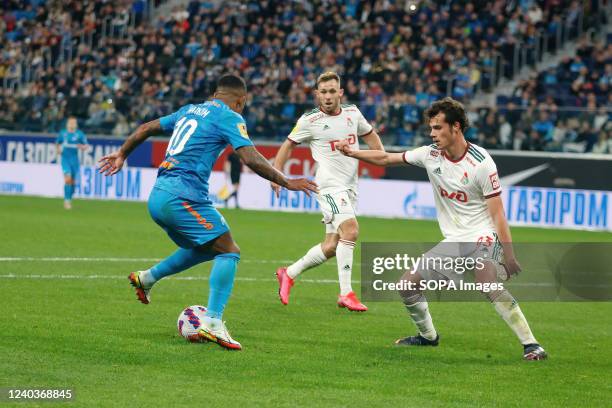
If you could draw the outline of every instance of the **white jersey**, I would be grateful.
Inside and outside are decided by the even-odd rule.
[[[452,241],[462,241],[482,231],[495,231],[495,226],[487,208],[486,199],[501,195],[501,187],[495,163],[486,150],[478,146],[468,143],[467,149],[459,159],[454,161],[447,157],[443,151],[437,149],[435,145],[425,146],[403,153],[403,158],[406,163],[425,168],[434,191],[434,197],[441,231],[445,238]]]
[[[315,179],[319,187],[320,194],[330,194],[342,191],[351,190],[357,193],[358,170],[358,161],[345,156],[336,150],[335,143],[341,140],[347,139],[353,150],[359,150],[358,138],[370,134],[374,129],[367,121],[356,106],[350,105],[341,105],[341,112],[336,115],[328,115],[317,108],[301,116],[288,138],[288,139],[297,144],[304,142],[309,144],[313,158],[318,166]]]

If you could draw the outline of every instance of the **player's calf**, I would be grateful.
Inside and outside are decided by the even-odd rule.
[[[419,332],[418,336],[419,336],[429,341],[436,341],[438,335],[434,326],[428,307],[428,303],[426,298],[420,291],[414,290],[404,290],[399,292],[406,309]],[[401,282],[414,282],[418,287],[418,283],[422,280],[422,272],[417,272],[413,273],[407,272],[401,277]],[[408,342],[409,337],[404,341]]]

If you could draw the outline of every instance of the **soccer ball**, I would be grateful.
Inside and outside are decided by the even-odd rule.
[[[202,324],[201,322],[207,310],[206,307],[199,305],[194,305],[186,308],[179,315],[177,322],[177,328],[180,335],[191,342],[203,342],[206,341],[197,334]]]

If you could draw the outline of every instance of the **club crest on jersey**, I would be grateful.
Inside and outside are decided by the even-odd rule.
[[[494,173],[490,175],[489,176],[490,182],[493,189],[494,190],[496,190],[500,188],[500,185],[498,176],[497,172]]]
[[[241,123],[237,124],[237,127],[241,136],[247,139],[249,139],[246,126],[244,123]]]
[[[341,198],[340,203],[340,205],[344,207],[345,206],[347,205],[347,201],[343,198]]]
[[[330,129],[330,125],[329,127],[326,123],[323,127],[323,131],[324,130]]]
[[[439,151],[437,150],[430,150],[430,156],[434,157],[432,158],[437,158],[439,155]]]
[[[347,117],[347,125],[348,127],[352,127],[353,125],[353,123],[350,117]]]
[[[469,180],[467,172],[464,172],[464,174],[460,181],[463,185],[467,185],[469,182]]]

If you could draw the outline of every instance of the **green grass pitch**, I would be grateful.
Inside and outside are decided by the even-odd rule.
[[[536,336],[551,355],[547,362],[522,362],[522,349],[511,331],[488,303],[429,303],[433,318],[442,340],[438,348],[411,349],[393,347],[394,339],[416,332],[400,303],[369,303],[370,311],[361,315],[336,308],[337,287],[335,261],[306,273],[295,285],[289,307],[283,307],[277,299],[276,267],[300,256],[324,235],[319,215],[223,210],[243,254],[225,319],[233,336],[245,346],[242,352],[228,352],[213,344],[189,344],[176,333],[176,318],[184,306],[206,303],[209,263],[177,275],[195,280],[167,278],[155,287],[151,305],[140,305],[126,279],[128,272],[153,265],[153,261],[125,260],[121,258],[163,258],[175,250],[172,243],[150,219],[144,203],[76,201],[71,212],[63,210],[60,199],[0,196],[0,257],[30,258],[0,262],[0,387],[68,387],[75,390],[76,399],[70,406],[172,407],[177,406],[350,406],[354,407],[473,406],[609,406],[612,396],[612,303],[520,303]],[[361,241],[438,241],[441,235],[435,222],[360,218]],[[514,241],[533,242],[612,241],[612,234],[539,229],[513,228]],[[43,260],[52,257],[91,258],[87,260],[57,261]],[[66,403],[38,403],[42,406],[62,406]]]

